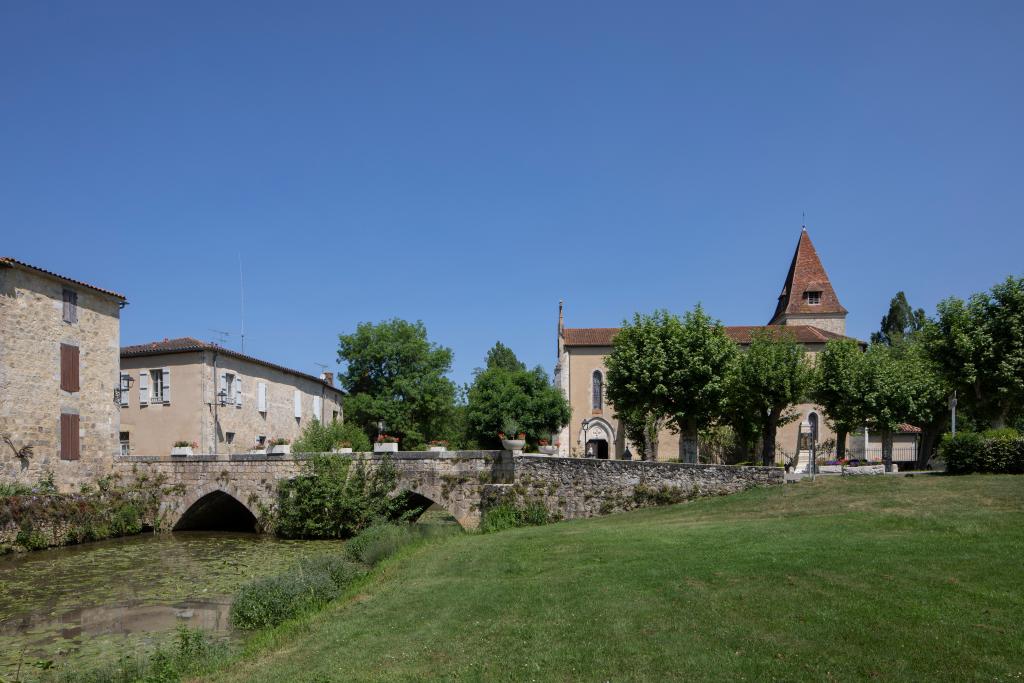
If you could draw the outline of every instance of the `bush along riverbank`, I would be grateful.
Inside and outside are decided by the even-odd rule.
[[[104,477],[89,485],[85,485],[76,493],[61,493],[56,490],[51,473],[43,476],[35,486],[11,485],[0,487],[0,553],[43,549],[140,533],[147,528],[159,529],[164,525],[159,513],[160,503],[164,496],[177,492],[175,486],[167,486],[164,477],[153,478],[135,472],[127,481],[116,475]]]

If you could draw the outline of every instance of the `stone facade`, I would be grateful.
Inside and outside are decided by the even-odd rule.
[[[18,459],[7,444],[0,444],[0,479],[34,484],[44,472],[52,472],[58,488],[67,492],[110,472],[118,447],[119,411],[113,396],[118,384],[118,363],[120,308],[125,298],[9,259],[0,259],[0,404],[0,433],[8,434],[17,447],[31,446],[34,452],[29,459]],[[78,415],[79,459],[61,459],[61,414]],[[78,391],[61,390],[61,345],[78,348]],[[64,311],[65,290],[76,296],[74,320],[66,321]]]
[[[265,442],[278,437],[294,441],[314,417],[324,422],[343,418],[341,399],[343,394],[326,380],[261,361],[191,339],[194,344],[182,350],[167,350],[160,344],[150,353],[144,345],[123,349],[121,361],[122,373],[133,378],[132,388],[122,403],[122,431],[127,433],[127,454],[150,455],[168,455],[175,441],[183,440],[197,443],[196,452],[225,454],[246,453],[257,447],[261,436]],[[168,400],[154,400],[153,377],[156,372],[170,387]],[[142,403],[143,383],[148,376],[146,402]],[[227,393],[223,399],[218,395],[222,389]]]
[[[448,510],[464,528],[476,528],[487,505],[507,501],[519,504],[541,502],[554,515],[563,519],[586,517],[663,502],[676,502],[704,495],[725,495],[755,486],[781,484],[784,472],[777,468],[742,467],[592,460],[515,454],[503,451],[453,451],[449,452],[400,452],[389,456],[399,475],[395,491],[410,491]],[[275,503],[277,481],[298,475],[307,456],[282,457],[244,454],[230,456],[194,456],[179,458],[148,456],[119,456],[115,467],[124,475],[140,472],[165,476],[169,484],[181,484],[181,493],[167,499],[161,508],[164,526],[171,529],[183,522],[189,512],[213,494],[226,494],[244,506],[257,518]],[[364,453],[352,455],[373,467],[385,456]]]

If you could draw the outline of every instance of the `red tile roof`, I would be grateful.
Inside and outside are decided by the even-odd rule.
[[[227,356],[247,361],[320,383],[341,393],[345,393],[332,384],[321,378],[240,353],[236,351],[190,337],[184,337],[122,347],[120,353],[121,358],[126,358],[203,351],[216,351]]]
[[[776,324],[782,321],[785,315],[800,314],[844,314],[848,311],[841,305],[805,228],[801,233],[776,309],[769,324]],[[805,292],[820,292],[820,304],[806,303]]]
[[[844,336],[809,325],[771,325],[767,326],[725,326],[726,334],[740,345],[750,344],[753,332],[763,330],[783,330],[793,335],[799,343],[808,344],[818,343],[822,344],[832,339],[842,339]],[[565,346],[611,346],[614,338],[620,328],[564,328]]]
[[[63,281],[69,283],[90,289],[103,294],[125,301],[127,300],[124,295],[64,276],[59,274],[18,260],[11,257],[0,257],[0,267],[18,267],[45,274]]]
[[[916,433],[918,434],[922,432],[922,428],[906,423],[902,423],[897,426],[896,433]]]

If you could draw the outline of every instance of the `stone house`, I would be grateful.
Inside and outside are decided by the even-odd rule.
[[[127,303],[124,296],[8,257],[0,257],[0,432],[12,442],[0,444],[0,481],[34,484],[44,472],[52,472],[59,489],[72,490],[112,471],[113,457],[118,450],[119,408],[115,401],[119,369],[120,310]],[[18,457],[17,452],[31,446],[31,457]]]
[[[571,420],[558,436],[560,455],[618,459],[626,457],[640,458],[638,451],[626,438],[621,424],[614,416],[614,407],[605,400],[604,385],[606,371],[605,360],[612,350],[612,342],[619,328],[566,328],[564,322],[564,311],[560,303],[558,326],[558,359],[555,369],[555,382],[570,402]],[[801,233],[773,315],[766,326],[725,326],[725,332],[741,347],[750,344],[753,333],[759,330],[785,327],[812,357],[823,351],[828,340],[844,338],[847,311],[841,304],[805,228]],[[811,404],[792,406],[800,418],[778,429],[778,459],[805,450],[806,438],[800,443],[800,424],[805,422],[816,432],[818,444],[836,437],[825,420],[821,407]],[[658,460],[685,460],[681,436],[666,429],[659,434]]]
[[[325,373],[319,377],[300,372],[217,345],[187,337],[125,347],[121,349],[121,453],[136,455],[168,455],[175,441],[195,442],[197,453],[216,454],[247,452],[278,438],[294,441],[313,418],[323,422],[342,419],[342,391],[333,386],[333,373]]]

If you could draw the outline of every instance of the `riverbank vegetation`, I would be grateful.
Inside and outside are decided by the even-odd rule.
[[[160,528],[162,524],[159,514],[160,501],[166,496],[177,492],[180,487],[168,486],[164,476],[151,477],[141,472],[125,479],[117,475],[102,477],[93,484],[83,485],[77,493],[59,493],[54,484],[52,474],[44,474],[35,486],[9,485],[0,490],[0,554],[12,551],[34,550],[136,534],[147,528]]]

